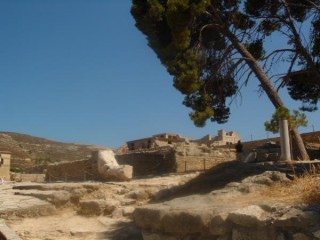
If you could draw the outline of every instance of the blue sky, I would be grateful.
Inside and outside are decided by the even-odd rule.
[[[235,101],[231,107],[232,111],[229,122],[223,125],[208,122],[205,128],[196,128],[188,117],[189,109],[182,105],[183,96],[172,87],[172,80],[152,50],[147,45],[145,37],[135,28],[133,19],[130,14],[131,0],[0,0],[0,86],[1,105],[0,131],[17,132],[59,141],[118,147],[130,140],[141,138],[164,132],[178,133],[186,137],[199,138],[207,134],[216,135],[218,130],[235,131],[245,140],[266,138],[267,134],[264,129],[263,123],[270,118],[274,110],[266,96],[259,97],[254,82],[242,93],[242,98]],[[301,129],[301,133],[320,129],[319,112],[308,114],[309,127]],[[284,101],[291,107],[297,109],[297,105],[284,96]]]

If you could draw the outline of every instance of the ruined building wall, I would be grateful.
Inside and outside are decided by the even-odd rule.
[[[46,181],[50,182],[61,181],[80,181],[95,180],[99,180],[98,168],[97,161],[91,158],[92,159],[83,160],[68,162],[63,162],[55,164],[52,164],[47,166],[46,175]]]
[[[204,150],[201,152],[183,151],[185,152],[177,151],[175,154],[176,172],[180,173],[182,172],[202,170],[207,170],[223,162],[235,160],[236,158],[236,154],[234,149],[224,148],[226,149],[218,149],[214,150],[210,149]]]
[[[203,149],[191,144],[189,147],[184,145],[173,148],[165,148],[132,152],[115,156],[119,164],[127,164],[133,166],[133,176],[139,176],[169,173],[179,173],[191,171],[197,171],[206,170],[222,162],[234,160],[236,159],[235,150],[226,148],[216,150],[205,148]]]
[[[195,144],[188,145],[181,145],[174,148],[170,147],[165,147],[154,149],[135,151],[123,154],[115,155],[116,159],[120,165],[131,165],[133,168],[133,176],[135,177],[151,175],[157,175],[171,173],[179,173],[191,171],[200,171],[209,169],[219,163],[236,159],[235,150],[227,148],[216,149],[204,148],[200,148]],[[50,182],[61,181],[75,181],[100,180],[96,158],[93,153],[91,158],[87,160],[83,160],[53,164],[47,165],[46,176],[46,181]]]
[[[142,150],[119,155],[115,155],[116,159],[120,165],[131,165],[133,168],[133,175],[134,177],[138,176],[151,175],[161,174],[173,172],[175,171],[175,161],[174,152],[171,148],[165,147],[167,148],[160,148],[157,150]]]
[[[236,132],[230,131],[232,132],[226,132],[223,130],[219,130],[218,132],[218,136],[215,137],[215,141],[213,145],[217,146],[219,145],[223,145],[234,144],[238,142],[239,139],[240,141],[240,137]]]

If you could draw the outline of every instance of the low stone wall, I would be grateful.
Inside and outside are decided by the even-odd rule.
[[[224,148],[212,150],[208,149],[203,150],[199,149],[185,147],[183,148],[163,148],[132,152],[126,154],[116,155],[116,158],[119,164],[127,164],[133,166],[133,176],[139,176],[155,174],[173,173],[175,172],[179,173],[191,171],[200,171],[209,169],[222,162],[230,161],[236,159],[236,154],[234,149],[230,149]]]
[[[178,148],[165,147],[161,148],[139,151],[116,155],[115,158],[120,165],[129,165],[133,167],[133,176],[136,177],[150,175],[155,175],[171,173],[179,173],[191,171],[200,171],[209,169],[218,164],[226,161],[235,160],[236,158],[234,149],[223,148],[219,149],[200,149],[192,147]],[[64,181],[74,181],[101,180],[100,175],[98,172],[97,156],[93,153],[91,159],[68,162],[63,162],[47,165],[45,170],[46,174],[45,180],[49,182]],[[37,169],[33,169],[41,172],[45,171],[41,168]]]
[[[181,172],[206,170],[211,168],[222,162],[231,161],[236,159],[236,153],[234,149],[219,149],[212,151],[209,153],[204,153],[201,155],[183,155],[179,152],[175,154],[176,167],[175,171],[181,173]]]
[[[95,180],[99,180],[100,177],[98,173],[97,161],[91,158],[89,158],[91,159],[68,162],[64,162],[55,164],[52,164],[47,166],[46,177],[46,181],[50,182],[63,181],[82,181]]]
[[[146,151],[141,151],[124,154],[116,155],[116,159],[120,165],[131,165],[133,168],[133,176],[137,176],[163,174],[173,172],[175,172],[176,167],[175,158],[175,153],[172,148],[167,148],[163,149]]]
[[[19,182],[36,182],[40,183],[45,181],[45,174],[28,174],[16,173],[12,173],[10,178],[11,178],[12,181]]]

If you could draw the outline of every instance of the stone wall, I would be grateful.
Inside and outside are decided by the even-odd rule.
[[[235,158],[231,159],[223,159],[225,160],[214,158],[216,157],[204,156],[176,156],[176,167],[175,172],[182,173],[182,172],[195,171],[200,171],[207,170],[215,166],[220,163],[232,160]]]
[[[224,148],[208,149],[210,148],[194,148],[191,146],[186,148],[177,148],[175,154],[176,172],[181,172],[205,170],[209,169],[218,164],[224,162],[234,160],[236,159],[236,154],[234,149]]]
[[[135,177],[151,175],[157,175],[171,173],[179,173],[191,171],[200,171],[209,169],[219,163],[236,159],[235,153],[234,149],[223,148],[219,149],[200,148],[193,145],[189,146],[181,146],[173,148],[169,147],[164,147],[155,149],[134,151],[129,153],[115,155],[116,159],[120,165],[129,165],[133,167],[133,176]],[[83,160],[68,162],[57,163],[46,166],[46,176],[45,180],[49,182],[64,181],[76,181],[101,180],[98,172],[97,159],[93,151],[93,154],[91,158],[87,160]],[[32,171],[43,172],[42,168],[34,169]]]
[[[17,182],[38,182],[38,183],[46,181],[45,180],[45,174],[28,174],[16,173],[12,173],[11,176],[11,180]]]
[[[175,154],[172,148],[166,148],[160,148],[156,150],[151,150],[137,151],[119,155],[115,155],[116,159],[120,165],[131,165],[133,168],[133,176],[153,175],[158,174],[163,174],[173,172],[175,172],[176,167],[175,164]]]
[[[80,181],[97,180],[101,179],[98,173],[97,161],[91,158],[89,158],[91,159],[68,162],[64,162],[55,164],[52,164],[47,166],[46,175],[46,181],[50,182],[63,181]]]
[[[236,159],[235,150],[226,148],[218,149],[215,150],[207,148],[200,148],[192,145],[190,146],[178,146],[174,148],[163,148],[132,152],[124,154],[116,155],[116,158],[119,164],[127,164],[133,166],[133,176],[138,176],[171,173],[179,173],[191,171],[200,171],[209,169],[219,163]]]

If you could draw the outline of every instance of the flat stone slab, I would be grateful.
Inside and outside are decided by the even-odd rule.
[[[42,214],[47,211],[53,211],[54,209],[53,205],[46,201],[40,199],[36,197],[32,196],[16,195],[16,190],[13,189],[13,184],[9,184],[0,185],[0,217],[5,218],[8,216],[13,214],[18,216],[20,213],[24,215],[29,215],[38,212],[36,213],[42,212]]]
[[[21,238],[13,231],[7,226],[4,220],[0,219],[0,239],[4,239],[3,238],[7,240],[21,240]]]

